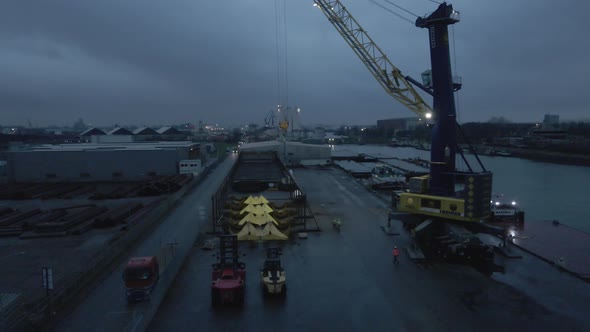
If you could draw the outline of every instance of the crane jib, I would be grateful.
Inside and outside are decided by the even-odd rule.
[[[373,75],[380,85],[391,95],[397,100],[421,117],[428,118],[432,111],[408,81],[402,76],[400,71],[391,63],[387,57],[348,11],[339,1],[315,0],[315,5],[321,10],[331,23],[343,37],[346,42],[353,50]],[[388,73],[390,73],[396,83],[394,85]],[[421,106],[413,107],[417,105]]]

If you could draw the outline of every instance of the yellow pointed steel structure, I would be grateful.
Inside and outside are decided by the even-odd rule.
[[[276,227],[279,223],[274,217],[268,214],[274,210],[268,205],[269,203],[267,199],[263,196],[254,197],[250,196],[242,203],[248,204],[240,211],[240,215],[246,213],[247,213],[237,224],[243,228],[240,231],[236,233],[238,240],[243,241],[272,240],[287,240],[288,236],[284,234]]]
[[[254,203],[258,200],[251,196],[250,196],[244,201],[244,203],[249,205],[256,204]]]
[[[288,240],[288,236],[284,234],[279,230],[277,228],[274,223],[270,222],[266,223],[264,227],[260,228],[248,222],[246,222],[241,230],[236,234],[239,241],[254,241],[261,240],[265,241],[272,240]]]
[[[236,234],[239,241],[254,241],[259,240],[261,235],[260,234],[258,229],[253,225],[249,223],[246,223],[242,229]]]
[[[251,213],[257,210],[254,204],[249,204],[241,210],[239,214],[250,213]]]
[[[249,223],[254,225],[261,226],[265,225],[269,223],[273,223],[278,226],[278,221],[276,221],[273,217],[266,213],[258,216],[252,213],[250,213],[247,215],[239,221],[238,225],[244,225],[245,223]]]
[[[245,204],[254,205],[269,204],[269,202],[263,195],[256,197],[249,196],[244,202]]]
[[[279,231],[273,223],[267,223],[266,225],[261,231],[263,235],[263,240],[288,240],[288,236]]]
[[[265,197],[261,195],[261,196],[258,197],[258,201],[259,203],[257,204],[269,204],[269,202]]]
[[[239,214],[250,213],[252,213],[256,215],[261,215],[265,213],[269,213],[274,211],[273,210],[268,204],[255,205],[253,204],[249,204],[241,210]]]
[[[277,225],[279,224],[277,220],[269,214],[265,212],[257,218],[264,224],[273,223],[271,224]]]
[[[386,92],[419,116],[421,120],[432,118],[433,113],[431,108],[425,102],[404,76],[402,75],[400,70],[395,66],[391,62],[339,0],[314,0],[314,5],[320,9],[371,73]]]
[[[239,221],[238,225],[243,225],[246,223],[254,224],[258,224],[258,220],[256,216],[252,213],[248,213],[246,216]]]
[[[258,206],[258,208],[259,210],[264,212],[265,213],[269,213],[273,212],[273,209],[266,203],[264,203]]]

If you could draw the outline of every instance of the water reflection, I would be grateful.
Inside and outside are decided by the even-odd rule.
[[[590,205],[590,197],[587,193],[590,182],[590,167],[554,164],[509,157],[499,157],[479,156],[486,169],[493,172],[493,192],[502,193],[517,200],[522,208],[526,213],[525,221],[552,220],[556,219],[565,224],[585,231],[590,233],[590,220],[586,207]],[[415,158],[430,159],[430,152],[425,150],[418,150],[413,148],[366,145],[334,145],[333,156],[357,155],[362,153],[380,158]],[[477,162],[473,156],[467,154],[467,160],[474,169],[478,171]],[[465,167],[464,162],[458,157],[457,167]]]

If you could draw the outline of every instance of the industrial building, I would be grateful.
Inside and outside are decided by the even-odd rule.
[[[95,144],[91,143],[31,146],[21,150],[0,152],[0,160],[5,162],[5,182],[13,183],[28,182],[61,182],[128,181],[139,181],[162,175],[172,175],[189,172],[197,172],[201,165],[199,144],[188,142],[155,142],[151,143],[111,143]]]
[[[153,141],[179,141],[186,140],[188,135],[186,133],[169,126],[165,126],[156,130],[148,127],[139,128],[133,131],[120,127],[116,127],[106,132],[97,128],[90,128],[80,134],[80,141],[84,142],[99,143],[132,142]]]
[[[133,133],[127,129],[126,128],[116,127],[111,130],[112,131],[107,132],[107,135],[133,135]]]
[[[418,117],[407,117],[405,118],[399,118],[391,119],[377,120],[377,128],[380,130],[391,130],[389,129],[398,130],[409,130],[413,129],[421,123]]]
[[[102,130],[98,128],[94,128],[94,127],[86,130],[79,135],[82,140],[90,140],[91,135],[92,136],[105,135],[107,134]]]
[[[332,148],[327,145],[306,144],[298,142],[287,141],[283,142],[279,141],[266,141],[262,142],[246,143],[239,147],[239,151],[256,152],[260,152],[275,151],[284,164],[291,166],[322,165],[331,164],[331,154]]]

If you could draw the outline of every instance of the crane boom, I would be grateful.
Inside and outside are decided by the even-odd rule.
[[[424,101],[413,87],[380,49],[339,0],[314,0],[316,6],[321,10],[368,69],[385,91],[420,117],[428,119],[432,116],[432,109]]]

